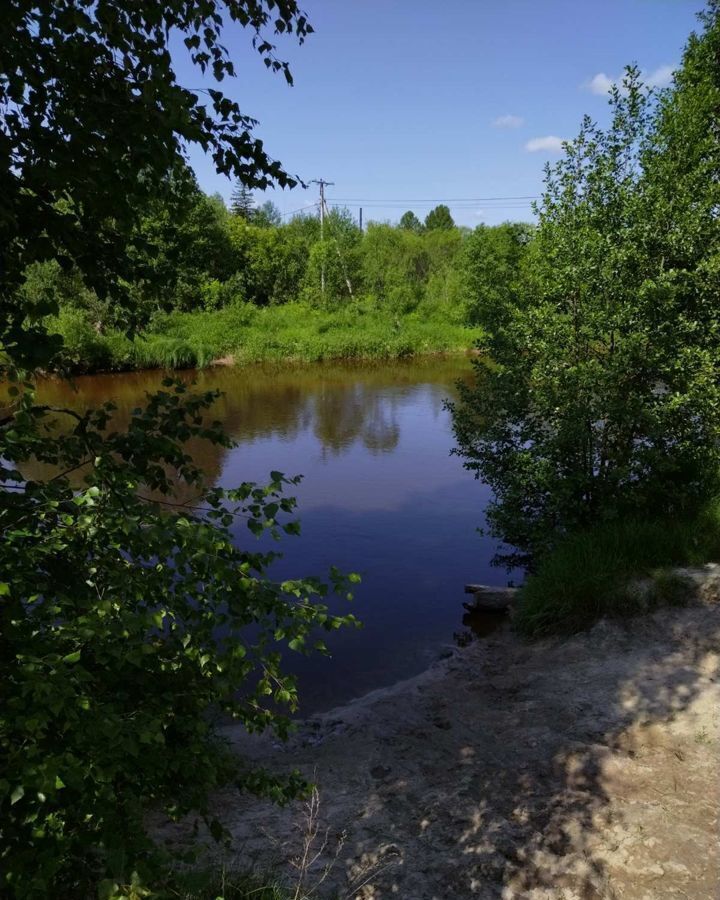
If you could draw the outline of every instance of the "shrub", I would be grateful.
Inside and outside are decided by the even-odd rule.
[[[486,337],[481,347],[494,364],[476,361],[474,383],[462,387],[453,422],[465,466],[491,487],[495,496],[486,514],[493,532],[518,550],[516,561],[540,556],[560,535],[619,518],[683,518],[718,489],[720,466],[720,318],[716,262],[720,246],[717,222],[720,146],[714,124],[720,93],[717,77],[720,18],[716,11],[708,15],[706,35],[690,41],[675,87],[656,101],[632,66],[611,94],[612,120],[605,131],[586,118],[576,139],[566,144],[565,157],[546,172],[546,185],[524,293],[499,308],[476,305]],[[685,145],[686,128],[702,143]]]
[[[63,348],[59,358],[60,364],[65,367],[81,371],[101,370],[113,367],[112,354],[102,334],[98,333],[83,310],[70,307],[63,307],[57,316],[49,320],[49,332],[61,335],[63,339]]]
[[[231,716],[253,732],[269,728],[284,737],[289,723],[282,710],[297,707],[296,685],[282,670],[280,650],[324,649],[313,633],[352,622],[352,617],[333,616],[314,598],[326,596],[329,587],[314,578],[274,583],[267,574],[275,554],[239,548],[234,524],[244,522],[252,535],[297,533],[293,502],[282,490],[298,481],[273,472],[266,488],[246,483],[233,490],[209,489],[183,446],[190,438],[228,444],[218,425],[207,421],[207,411],[217,394],[192,395],[180,382],[167,381],[121,434],[112,429],[112,403],[82,415],[67,413],[71,428],[49,429],[46,412],[33,405],[31,389],[14,389],[14,428],[2,432],[3,479],[11,487],[1,514],[5,563],[0,584],[0,682],[4,687],[0,718],[0,893],[18,898],[84,897],[104,882],[106,895],[117,893],[112,885],[151,884],[162,875],[163,857],[145,828],[148,811],[163,810],[174,819],[191,811],[204,818],[215,838],[223,837],[222,824],[209,817],[208,796],[215,787],[226,782],[283,801],[304,787],[299,777],[278,778],[245,765],[217,735],[218,716]],[[25,482],[19,471],[30,457],[58,468],[55,478]],[[332,572],[332,587],[345,592],[343,578]],[[81,485],[70,474],[84,471]]]
[[[601,525],[567,536],[545,557],[539,560],[536,571],[530,574],[520,592],[520,603],[515,622],[520,631],[529,636],[578,631],[590,625],[602,616],[627,616],[646,611],[654,605],[682,603],[688,596],[687,586],[666,569],[671,566],[696,565],[720,558],[720,502],[714,501],[701,508],[694,516],[683,519],[655,520],[633,518]],[[633,590],[632,581],[650,577],[653,582],[646,591]]]

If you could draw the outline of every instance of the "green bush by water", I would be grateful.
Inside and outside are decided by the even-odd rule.
[[[607,524],[568,536],[540,562],[537,571],[530,575],[520,591],[520,603],[515,621],[516,627],[526,636],[537,637],[553,633],[570,633],[584,629],[603,616],[624,617],[647,611],[657,605],[682,603],[688,595],[677,577],[666,569],[673,566],[698,565],[720,558],[720,500],[708,504],[692,518],[664,521],[628,519]],[[652,589],[645,594],[632,589],[631,581],[652,576]]]

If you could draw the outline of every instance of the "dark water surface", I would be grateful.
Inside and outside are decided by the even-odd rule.
[[[474,624],[483,629],[488,623],[463,623],[464,582],[506,583],[504,571],[489,566],[497,543],[477,534],[490,491],[463,470],[460,459],[449,454],[454,442],[444,400],[454,397],[456,380],[470,374],[470,363],[465,357],[364,366],[320,365],[295,369],[258,368],[218,368],[198,373],[199,388],[220,388],[225,394],[215,411],[239,445],[231,451],[199,445],[195,456],[213,480],[229,488],[245,480],[265,481],[271,469],[305,476],[296,492],[303,535],[284,539],[278,547],[285,554],[271,573],[276,578],[322,575],[331,565],[363,575],[351,608],[365,627],[345,630],[328,635],[332,659],[287,655],[288,668],[299,674],[303,715],[323,710],[421,671],[438,653],[440,647]],[[49,402],[88,406],[111,398],[119,405],[119,419],[143,402],[144,392],[158,387],[162,372],[78,377],[75,392],[61,382],[46,382],[40,394]],[[239,524],[236,538],[246,544],[255,539]]]

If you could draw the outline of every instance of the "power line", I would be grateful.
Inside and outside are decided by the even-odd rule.
[[[413,200],[386,200],[359,198],[335,198],[329,199],[324,197],[324,188],[331,184],[321,179],[312,182],[319,184],[321,189],[325,206],[337,207],[347,205],[364,207],[375,209],[403,209],[413,206],[425,206],[443,203],[447,204],[458,210],[472,209],[478,204],[483,204],[488,210],[519,209],[526,209],[531,203],[542,198],[536,195],[479,197],[473,198],[452,198]],[[323,215],[323,201],[316,201],[307,205],[281,214],[282,218],[292,217],[308,210],[319,210],[322,219]]]
[[[357,206],[361,203],[363,207],[376,207],[392,209],[403,209],[412,206],[431,206],[432,202],[409,204],[405,204],[374,202],[361,201],[359,202],[345,201],[334,199],[325,201],[332,205],[340,206],[344,205]],[[533,201],[514,201],[516,202],[498,203],[483,203],[482,205],[491,208],[501,208],[513,206],[522,207],[529,206]],[[457,208],[466,208],[471,209],[478,206],[478,202],[470,203],[466,201],[453,203],[450,200],[447,205]]]
[[[316,209],[319,203],[315,202],[309,205],[287,212],[281,213],[281,217],[292,216],[310,209]]]
[[[398,212],[410,208],[406,206],[364,203],[362,205],[333,201],[326,201],[329,206],[336,208],[353,208],[370,209],[387,210],[391,212]],[[488,211],[495,210],[529,210],[531,203],[526,203],[488,204],[483,204],[481,208]],[[445,204],[451,209],[461,211],[471,211],[478,209],[478,204],[451,204]],[[421,208],[429,209],[430,203]],[[419,208],[419,205],[415,204],[415,208]]]
[[[492,196],[483,197],[420,199],[401,199],[383,200],[379,198],[333,198],[335,202],[362,203],[377,203],[385,205],[390,204],[406,204],[408,205],[430,203],[472,203],[498,201],[531,201],[540,199],[540,195],[522,195],[520,196]]]

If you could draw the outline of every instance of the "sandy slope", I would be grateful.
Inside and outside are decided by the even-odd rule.
[[[527,645],[507,631],[455,653],[418,677],[307,722],[285,747],[237,734],[232,736],[241,751],[282,771],[297,767],[318,781],[320,799],[315,846],[319,851],[327,828],[328,843],[305,880],[311,888],[337,852],[337,859],[313,897],[403,898],[407,900],[445,900],[449,898],[685,898],[720,899],[718,812],[720,803],[720,577],[716,568],[706,576],[696,605],[621,624],[602,622],[588,633],[569,640]],[[288,862],[302,846],[302,804],[284,811],[228,793],[218,798],[218,810],[234,832],[238,864],[297,873]]]

